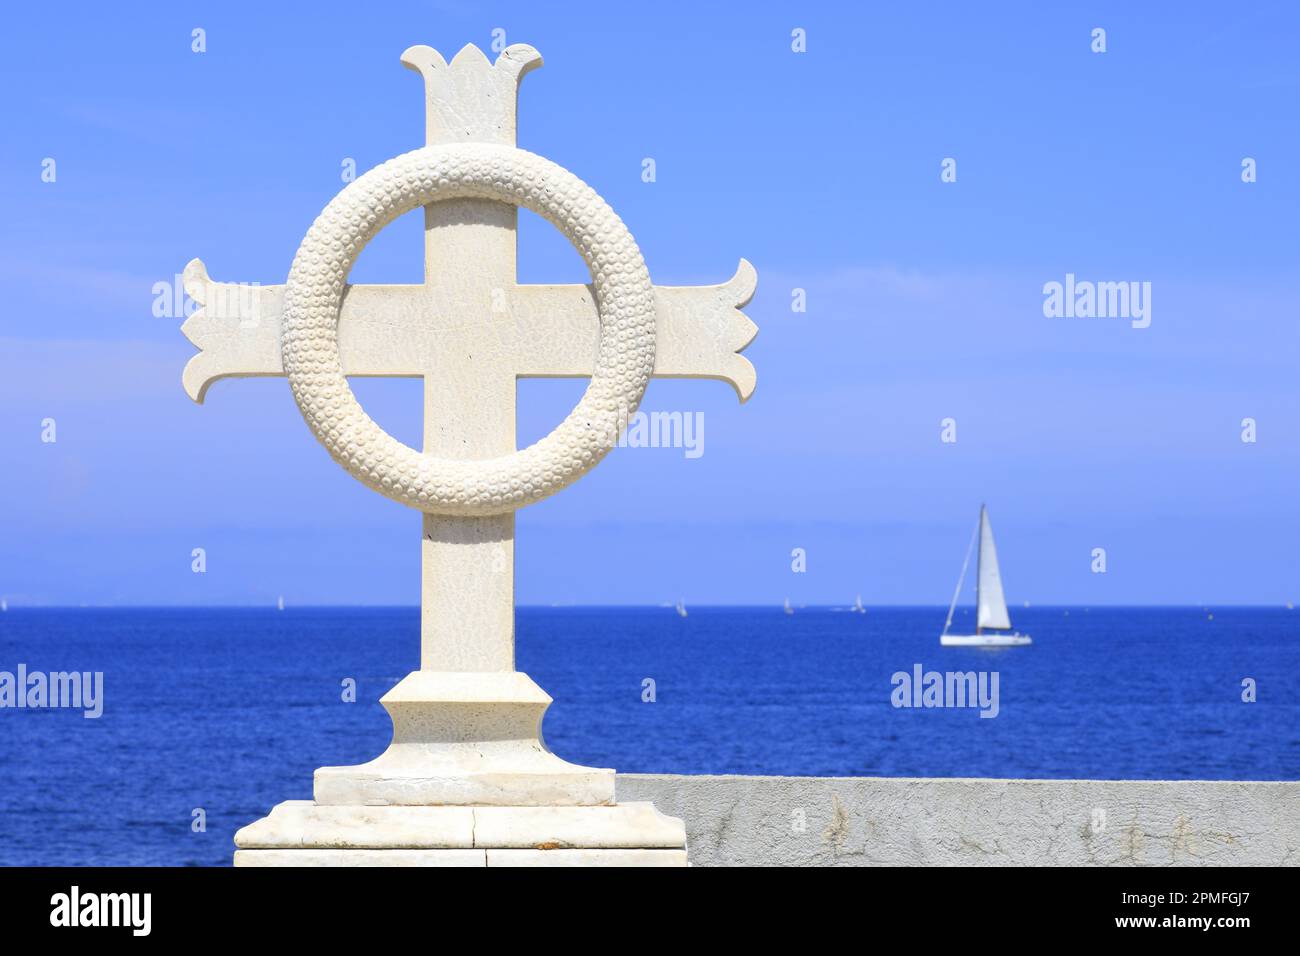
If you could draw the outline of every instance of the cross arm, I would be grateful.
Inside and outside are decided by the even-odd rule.
[[[194,258],[182,273],[185,291],[200,307],[184,323],[181,330],[200,351],[186,365],[181,379],[187,393],[196,403],[202,403],[212,383],[226,377],[283,376],[280,336],[285,287],[216,282],[210,279],[202,261]],[[428,336],[423,286],[412,285],[349,286],[344,292],[339,328],[340,352],[345,373],[351,375],[416,377],[422,374],[420,336]]]
[[[280,332],[285,286],[254,286],[212,281],[200,259],[193,260],[185,267],[183,280],[186,292],[200,307],[182,324],[182,332],[200,350],[185,367],[182,383],[192,399],[202,404],[211,383],[226,377],[281,376]],[[735,275],[723,284],[693,287],[655,287],[658,323],[655,377],[711,378],[729,382],[743,402],[752,394],[757,376],[751,363],[739,354],[757,335],[757,327],[740,310],[751,298],[758,279],[752,265],[742,259]],[[343,298],[338,335],[344,374],[364,376],[419,377],[429,368],[427,357],[449,316],[436,316],[440,308],[422,285],[360,285],[347,287]],[[592,375],[597,351],[598,323],[593,290],[588,285],[521,285],[504,291],[501,311],[490,316],[494,331],[516,344],[517,374],[522,377],[576,377]]]
[[[719,285],[679,287],[655,286],[657,323],[655,378],[712,378],[730,383],[742,402],[748,400],[757,382],[754,366],[739,353],[757,336],[757,326],[739,310],[751,300],[758,278],[752,265],[742,258],[734,277]],[[521,335],[525,335],[530,347],[520,350],[518,370],[519,377],[576,377],[592,375],[598,347],[598,319],[593,288],[588,285],[525,285],[516,288],[511,307]]]

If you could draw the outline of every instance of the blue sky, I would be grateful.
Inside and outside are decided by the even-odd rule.
[[[215,279],[281,283],[306,228],[339,188],[344,157],[363,170],[423,143],[421,81],[397,62],[405,46],[424,42],[450,55],[466,43],[530,42],[547,62],[522,82],[518,144],[568,167],[607,199],[635,234],[656,283],[713,283],[729,277],[741,255],[756,265],[757,393],[744,407],[721,383],[653,381],[642,408],[704,413],[706,453],[691,460],[679,449],[618,449],[578,485],[519,514],[517,588],[522,603],[848,603],[946,603],[981,501],[989,502],[1011,603],[1277,603],[1300,598],[1300,402],[1296,402],[1300,132],[1295,121],[1300,17],[1288,3],[1210,4],[636,5],[402,3],[297,13],[269,4],[153,4],[130,14],[98,4],[13,9],[0,42],[6,130],[0,152],[0,449],[0,592],[11,604],[328,603],[416,603],[419,516],[362,488],[329,460],[302,422],[283,379],[218,382],[200,407],[182,393],[179,373],[193,351],[173,320],[152,315],[153,287],[200,255]],[[1078,278],[1152,283],[1151,323],[1043,316],[1043,283]],[[519,228],[521,282],[583,282],[582,260],[542,220],[526,213]],[[371,244],[353,281],[418,282],[421,222],[407,215]],[[362,380],[353,386],[376,420],[407,441],[420,434],[420,382]],[[519,391],[520,444],[544,435],[578,399],[582,381],[525,381]],[[207,549],[208,573],[190,572],[193,547]],[[791,312],[791,289],[806,289],[807,313]],[[807,573],[791,573],[794,547],[807,549]],[[1242,158],[1256,159],[1258,182],[1242,183]],[[941,161],[957,160],[957,182],[940,182]],[[807,53],[791,52],[793,28],[807,30]],[[1106,29],[1107,52],[1090,52],[1093,28]],[[957,420],[957,442],[940,442],[945,417]],[[206,29],[207,52],[191,52],[193,28]],[[43,419],[57,421],[57,443],[41,442]],[[1107,573],[1090,571],[1096,547],[1106,548]],[[1257,442],[1240,440],[1245,417],[1257,420]],[[641,181],[643,158],[655,158],[657,181]],[[57,181],[41,181],[45,157],[56,159]]]

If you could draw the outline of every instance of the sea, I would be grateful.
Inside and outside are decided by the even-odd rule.
[[[1015,624],[1034,638],[1033,646],[998,649],[940,648],[945,608],[797,608],[789,615],[780,606],[756,608],[601,608],[521,608],[517,614],[517,665],[555,698],[543,725],[548,747],[569,761],[637,773],[853,776],[1292,780],[1300,778],[1300,612],[1281,608],[1016,608]],[[419,663],[419,611],[414,608],[290,608],[284,609],[11,609],[0,615],[0,672],[100,672],[102,716],[87,719],[78,709],[0,708],[0,865],[229,865],[234,832],[285,799],[309,799],[314,768],[366,762],[386,748],[391,726],[378,698]],[[918,673],[975,673],[997,688],[997,707],[903,705],[925,701],[903,685]]]

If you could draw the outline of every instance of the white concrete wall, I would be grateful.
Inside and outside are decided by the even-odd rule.
[[[685,819],[690,861],[696,865],[1195,865],[1300,865],[1300,782],[1104,781],[628,775],[617,776],[617,800],[652,800],[661,811]]]

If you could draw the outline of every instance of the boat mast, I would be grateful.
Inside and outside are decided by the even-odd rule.
[[[982,628],[979,622],[979,612],[981,596],[981,590],[980,583],[982,579],[981,575],[983,544],[982,537],[985,524],[985,518],[986,506],[983,502],[981,505],[979,520],[977,526],[979,535],[981,539],[979,552],[977,555],[977,582],[976,605],[976,636],[982,634]]]
[[[982,520],[976,523],[965,557],[942,634],[946,635],[951,625],[955,609],[969,564],[969,559],[981,526]]]

